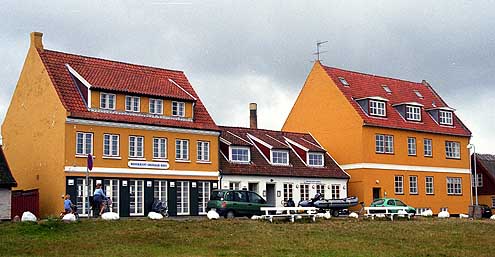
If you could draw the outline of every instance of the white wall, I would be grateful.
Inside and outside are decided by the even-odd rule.
[[[293,199],[296,204],[300,201],[300,193],[299,184],[309,184],[309,194],[310,198],[314,197],[316,193],[316,184],[323,184],[325,189],[324,195],[326,199],[331,199],[331,184],[340,184],[340,198],[344,198],[347,197],[347,179],[325,178],[292,177],[255,176],[246,176],[224,175],[221,181],[221,189],[229,189],[229,182],[240,182],[240,189],[244,188],[248,189],[248,183],[258,183],[258,192],[265,200],[267,196],[262,194],[266,189],[266,183],[275,184],[276,196],[276,206],[282,206],[283,196],[283,183],[293,183]],[[280,191],[280,198],[278,195],[278,191]]]
[[[5,219],[11,219],[11,191],[10,189],[0,188],[0,220]]]

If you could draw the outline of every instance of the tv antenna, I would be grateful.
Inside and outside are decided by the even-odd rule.
[[[320,54],[328,52],[326,51],[320,51],[320,48],[322,44],[328,43],[328,41],[317,41],[316,44],[316,53],[313,54],[317,56],[317,60],[315,61],[320,61]]]

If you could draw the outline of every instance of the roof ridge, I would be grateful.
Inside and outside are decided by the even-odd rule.
[[[45,48],[43,52],[50,52],[62,54],[75,56],[84,58],[88,58],[98,60],[109,62],[117,63],[130,66],[137,67],[153,69],[158,70],[173,72],[181,73],[184,74],[184,71],[164,68],[146,65],[140,64],[131,63],[122,61],[109,59],[105,59],[101,57],[88,56],[79,54],[70,53],[54,50],[46,49]]]
[[[218,125],[219,128],[231,128],[238,129],[255,130],[263,131],[274,132],[278,132],[286,134],[287,133],[303,135],[309,135],[308,133],[300,132],[289,132],[281,130],[262,129],[258,128],[252,128],[236,126],[226,126]]]

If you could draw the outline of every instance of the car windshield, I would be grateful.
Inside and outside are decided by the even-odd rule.
[[[213,191],[210,199],[213,200],[221,200],[224,196],[225,191]]]
[[[395,200],[396,206],[408,206],[406,204],[399,200]]]
[[[384,201],[383,199],[379,199],[374,201],[373,200],[372,205],[381,205],[385,202]]]

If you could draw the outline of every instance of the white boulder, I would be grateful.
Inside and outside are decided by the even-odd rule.
[[[449,212],[447,211],[442,211],[438,214],[438,218],[449,218],[450,216]]]
[[[324,218],[327,219],[331,219],[331,215],[329,211],[328,211],[324,214]]]
[[[64,221],[73,222],[77,220],[75,215],[71,213],[67,213],[69,214],[65,214],[62,219]]]
[[[148,218],[152,220],[159,220],[163,219],[163,215],[159,213],[153,212],[149,212],[148,214]]]
[[[398,212],[397,212],[399,217],[404,217],[408,214],[407,211],[403,210],[398,210]]]
[[[469,218],[469,215],[465,214],[459,214],[459,218],[461,219],[465,219]]]
[[[211,220],[214,219],[216,220],[219,219],[220,216],[219,215],[216,211],[212,210],[210,210],[207,214],[207,218]]]
[[[37,221],[37,217],[32,213],[28,211],[27,211],[22,214],[22,216],[21,221],[24,222],[35,222]]]
[[[355,219],[359,218],[359,215],[355,212],[351,212],[353,213],[349,214],[349,218],[355,218]]]
[[[429,209],[427,210],[422,212],[421,215],[421,216],[425,217],[429,217],[433,216],[433,212]]]
[[[253,220],[260,220],[264,218],[262,216],[254,215],[250,218]]]
[[[104,220],[119,220],[119,214],[118,214],[114,212],[106,212],[101,215],[101,218]]]
[[[495,220],[495,215],[493,215],[489,218],[492,220]]]

